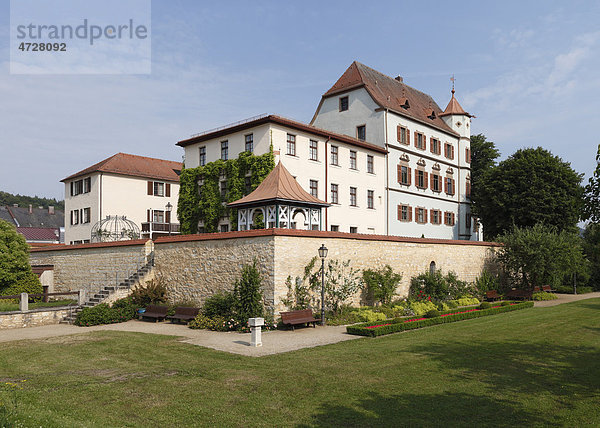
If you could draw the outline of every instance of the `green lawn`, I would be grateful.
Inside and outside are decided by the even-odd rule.
[[[179,343],[172,337],[114,332],[98,332],[38,341],[0,343],[0,382],[28,379],[19,393],[19,413],[24,426],[64,427],[79,426],[402,426],[600,426],[600,298],[546,308],[535,308],[370,339],[365,338],[332,345],[261,358],[243,357]]]

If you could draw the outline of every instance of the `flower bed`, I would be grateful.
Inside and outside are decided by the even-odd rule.
[[[385,323],[366,323],[347,326],[347,332],[351,334],[375,337],[387,334],[430,326],[444,323],[448,323],[462,320],[469,319],[533,307],[533,302],[514,303],[507,306],[495,306],[489,309],[471,309],[464,311],[456,312],[456,310],[451,311],[447,311],[438,317],[430,318],[413,318],[409,319],[399,318],[392,319]]]

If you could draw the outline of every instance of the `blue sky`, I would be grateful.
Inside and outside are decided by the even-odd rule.
[[[450,98],[450,75],[455,74],[457,96],[463,107],[478,117],[473,120],[472,132],[487,134],[505,157],[522,147],[543,146],[572,164],[573,168],[589,177],[595,167],[595,152],[600,139],[597,130],[598,100],[600,93],[600,3],[591,1],[407,2],[308,1],[292,3],[259,1],[249,2],[152,1],[152,73],[148,75],[9,75],[9,24],[9,0],[0,0],[0,191],[62,198],[64,190],[60,179],[118,152],[180,160],[183,153],[174,143],[195,133],[262,113],[275,113],[302,121],[310,121],[321,96],[355,59],[388,75],[403,75],[405,83],[431,95],[443,109]]]

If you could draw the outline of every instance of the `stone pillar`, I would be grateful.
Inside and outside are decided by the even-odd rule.
[[[249,323],[251,330],[251,346],[256,347],[262,346],[261,335],[261,328],[264,324],[264,318],[250,318]]]
[[[78,305],[82,307],[85,302],[87,297],[87,293],[86,290],[82,289],[79,290],[78,301]]]
[[[21,293],[20,296],[20,303],[19,307],[20,311],[25,312],[23,311],[28,311],[28,293]]]

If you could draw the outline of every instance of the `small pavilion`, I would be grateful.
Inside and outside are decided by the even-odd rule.
[[[228,206],[238,210],[238,230],[248,230],[252,228],[258,214],[262,214],[265,228],[279,228],[317,230],[322,230],[323,225],[322,218],[322,209],[331,205],[306,192],[284,166],[280,161],[276,166],[254,191],[239,200],[229,203]]]

